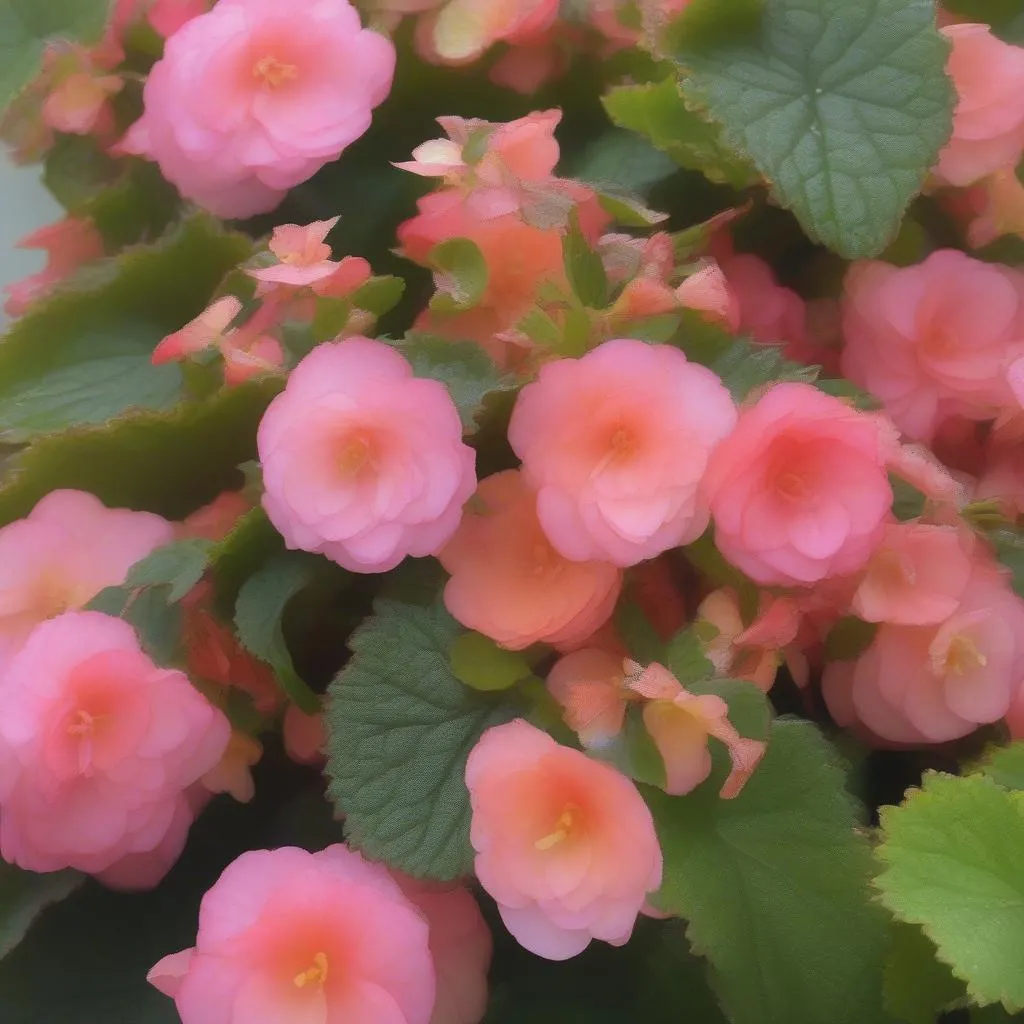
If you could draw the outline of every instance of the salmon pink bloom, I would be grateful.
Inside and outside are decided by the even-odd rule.
[[[675,296],[684,307],[703,313],[710,320],[718,322],[733,332],[739,330],[741,311],[738,299],[719,265],[713,261],[707,261],[697,272],[686,278],[675,290]]]
[[[269,246],[270,252],[280,261],[275,265],[247,271],[248,275],[261,282],[299,287],[308,286],[330,277],[340,265],[331,259],[331,248],[324,240],[339,221],[339,216],[329,220],[314,222],[305,226],[291,224],[281,225],[274,229]]]
[[[881,431],[873,418],[807,384],[784,383],[774,386],[755,403],[742,411],[735,431],[713,452],[705,482],[719,550],[728,560],[760,584],[804,585],[862,569],[881,540],[893,497],[887,476]]]
[[[558,645],[582,643],[610,618],[621,589],[622,571],[607,563],[598,561],[570,562],[553,548],[537,520],[535,494],[517,471],[505,471],[483,480],[455,535],[437,556],[451,576],[443,594],[448,611],[467,627],[482,633],[508,649],[520,650],[540,641]]]
[[[161,340],[154,350],[151,358],[154,365],[183,360],[213,346],[220,347],[224,342],[231,325],[242,311],[242,303],[237,297],[228,295],[215,300],[210,306],[182,328]]]
[[[404,894],[383,865],[370,863],[344,846],[334,845],[314,855],[293,847],[246,852],[229,865],[201,902],[196,947],[165,957],[149,972],[150,983],[174,999],[183,1024],[270,1024],[276,1022],[327,1024],[336,1021],[387,1021],[394,1024],[429,1024],[435,999],[435,970],[430,957],[428,920]]]
[[[249,803],[255,795],[255,785],[250,769],[262,759],[263,747],[257,740],[245,733],[233,731],[221,760],[200,779],[201,786],[212,794],[227,793],[240,803]]]
[[[1015,167],[1024,153],[1024,48],[1008,44],[993,36],[989,26],[980,24],[960,24],[946,26],[942,31],[952,45],[947,69],[958,95],[958,101],[954,116],[952,137],[940,154],[935,173],[946,184],[961,186],[969,185],[991,173],[1007,167]]]
[[[36,302],[48,294],[59,284],[71,276],[79,267],[102,258],[105,252],[102,238],[91,220],[68,217],[56,223],[43,227],[23,238],[16,244],[19,248],[44,250],[47,255],[47,265],[43,271],[6,287],[8,296],[3,310],[11,317],[21,316]]]
[[[130,624],[96,612],[69,612],[38,625],[0,678],[0,852],[7,861],[33,871],[47,872],[70,867],[107,877],[113,884],[154,885],[181,850],[190,818],[185,792],[219,762],[227,746],[231,730],[225,717],[208,703],[181,672],[159,669],[142,651]],[[117,878],[120,861],[157,856],[153,877]],[[161,848],[167,840],[174,846],[170,852]]]
[[[888,525],[882,543],[869,560],[852,601],[852,611],[865,621],[912,625],[926,625],[941,622],[953,614],[972,574],[970,539],[955,527],[920,523],[893,523]]]
[[[83,607],[104,588],[123,584],[130,568],[158,547],[175,539],[173,525],[157,515],[123,509],[109,509],[90,493],[73,490],[57,490],[40,500],[28,517],[0,528],[0,670],[38,623],[69,610]]]
[[[654,663],[645,668],[637,665],[627,684],[634,692],[647,699],[643,712],[644,723],[664,762],[666,777],[665,791],[671,795],[682,795],[693,790],[708,778],[713,766],[708,740],[714,738],[726,746],[732,763],[732,769],[719,794],[724,799],[736,798],[765,754],[766,743],[742,737],[728,719],[728,704],[714,694],[694,695],[686,690],[664,666]]]
[[[317,346],[291,373],[285,391],[274,399],[260,424],[257,441],[264,474],[264,509],[289,546],[323,554],[351,571],[380,573],[392,568],[408,555],[419,557],[436,554],[458,528],[463,506],[475,488],[475,452],[463,443],[461,421],[448,390],[437,381],[415,378],[408,360],[384,343],[356,336],[341,342]]]
[[[1024,273],[975,259],[955,250],[939,250],[918,265],[902,268],[875,261],[855,264],[848,273],[845,286],[844,325],[846,344],[841,363],[844,374],[880,399],[896,425],[910,438],[929,443],[944,420],[960,415],[975,419],[992,419],[1013,401],[1006,373],[1014,360],[1024,353]]]
[[[167,40],[163,57],[152,68],[144,90],[144,115],[130,130],[122,144],[123,150],[155,160],[163,173],[183,194],[221,217],[245,217],[272,210],[289,190],[332,161],[369,128],[372,112],[390,92],[395,60],[394,46],[381,35],[362,28],[355,8],[345,0],[293,0],[284,6],[277,0],[221,0],[209,12],[190,19]]]
[[[1024,677],[1024,602],[1009,587],[1005,577],[990,565],[977,564],[954,612],[940,623],[923,626],[881,624],[870,647],[854,662],[832,662],[826,667],[822,689],[830,710],[840,725],[862,724],[873,736],[895,744],[939,743],[966,736],[982,724],[993,723],[1006,715]]]
[[[583,746],[588,749],[604,747],[622,731],[627,705],[633,694],[625,686],[626,672],[623,659],[597,647],[588,647],[565,655],[552,667],[547,678],[547,688],[562,708],[565,722],[578,736]]]
[[[521,945],[546,959],[565,960],[582,952],[594,937],[618,946],[627,942],[647,894],[661,886],[662,858],[650,812],[633,783],[615,770],[557,742],[521,719],[486,730],[470,754],[465,771],[472,807],[471,841],[476,853],[475,870],[480,883],[496,901],[504,924]]]
[[[579,360],[561,360],[544,365],[537,380],[521,391],[509,427],[509,442],[522,460],[525,475],[538,491],[537,513],[551,544],[566,557],[580,561],[601,559],[626,567],[697,538],[707,526],[708,510],[699,488],[711,453],[736,424],[736,411],[731,397],[713,371],[689,362],[678,349],[631,340],[608,341]]]
[[[327,736],[322,713],[308,714],[304,712],[294,704],[290,704],[285,713],[282,726],[283,739],[286,752],[295,763],[316,766],[322,766],[325,761],[323,751]]]

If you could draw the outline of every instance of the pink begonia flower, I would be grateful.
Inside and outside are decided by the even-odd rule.
[[[17,244],[19,248],[44,250],[48,256],[45,270],[5,287],[8,297],[3,308],[9,317],[18,317],[27,312],[31,305],[52,291],[54,287],[69,277],[82,265],[102,258],[104,254],[104,243],[93,222],[88,219],[68,217],[56,223],[43,227],[22,238]]]
[[[213,0],[153,0],[147,14],[148,21],[157,32],[166,39],[172,36],[189,21],[208,12],[212,5]]]
[[[801,624],[800,608],[792,598],[762,595],[758,617],[749,627],[743,622],[739,598],[732,590],[716,589],[704,599],[698,609],[697,616],[699,621],[708,623],[717,630],[716,635],[704,644],[704,653],[719,675],[750,681],[766,693],[770,691],[781,663],[793,655],[788,649],[796,640]]]
[[[238,802],[249,803],[255,795],[255,784],[250,770],[262,757],[263,747],[257,740],[247,734],[236,730],[232,732],[226,749],[219,762],[199,779],[201,786],[212,794],[228,793]]]
[[[339,221],[340,216],[329,220],[313,222],[305,226],[291,224],[281,225],[274,229],[269,246],[271,252],[280,262],[271,266],[247,271],[248,275],[260,282],[298,287],[306,287],[322,281],[335,273],[340,264],[336,261],[331,260],[331,248],[324,240]]]
[[[941,30],[952,45],[947,69],[959,97],[954,116],[952,137],[940,154],[934,174],[949,185],[967,186],[1000,169],[1016,166],[1024,152],[1024,49],[1004,42],[993,36],[987,24],[960,24],[945,27]]]
[[[871,417],[805,383],[781,383],[771,388],[754,404],[742,410],[736,430],[713,451],[705,481],[718,548],[725,558],[760,584],[804,585],[862,569],[882,538],[893,497],[887,474],[879,427]]]
[[[229,387],[237,386],[258,375],[275,372],[281,369],[284,363],[284,352],[280,342],[268,335],[257,334],[243,330],[231,332],[223,340],[220,346],[224,364],[224,384]]]
[[[392,871],[392,877],[406,896],[426,918],[430,929],[429,946],[436,973],[436,998],[429,1024],[478,1024],[485,1016],[488,1000],[488,975],[493,949],[493,940],[476,901],[467,888],[461,885],[429,883]]]
[[[327,735],[322,713],[308,714],[304,712],[294,704],[290,704],[286,710],[282,726],[283,741],[287,755],[296,763],[314,766],[322,766],[326,759],[323,751]]]
[[[662,858],[651,815],[633,783],[615,770],[559,743],[540,730],[519,719],[485,731],[468,757],[465,776],[472,806],[471,842],[476,852],[475,871],[482,886],[496,900],[503,922],[518,942],[531,952],[551,960],[565,960],[582,952],[594,937],[618,946],[627,943],[646,895],[661,886]]]
[[[866,621],[910,625],[926,625],[941,622],[954,613],[972,573],[970,537],[954,527],[914,522],[888,524],[881,544],[869,559],[851,605],[853,613]]]
[[[314,854],[292,847],[246,852],[229,865],[201,901],[196,947],[164,957],[149,973],[149,982],[174,1000],[183,1024],[332,1024],[336,1021],[386,1021],[390,1024],[429,1024],[435,999],[435,970],[431,959],[428,921],[380,864],[374,864],[339,844]]]
[[[56,131],[72,134],[86,135],[93,132],[102,118],[111,97],[119,92],[123,86],[123,80],[117,75],[92,75],[82,70],[65,76],[50,93],[43,107],[43,115],[47,124]]]
[[[982,724],[996,722],[1007,713],[1024,677],[1024,602],[1010,588],[1004,575],[991,566],[979,561],[954,613],[940,623],[924,626],[881,624],[870,647],[854,662],[834,662],[826,666],[822,689],[830,711],[840,726],[863,725],[873,736],[895,744],[939,743],[965,736]]]
[[[875,261],[853,264],[846,277],[844,308],[845,349],[841,363],[844,374],[879,398],[896,425],[910,438],[928,443],[944,419],[957,415],[989,420],[1013,401],[1006,373],[1014,359],[1024,353],[1024,274],[1012,269],[976,260],[956,250],[939,250],[916,266],[901,268]]]
[[[118,882],[118,863],[126,858],[160,853],[162,858],[151,878],[133,878],[136,885],[154,884],[183,846],[189,818],[184,792],[218,763],[231,737],[228,720],[201,695],[181,672],[158,668],[142,651],[132,627],[125,621],[95,612],[69,612],[37,626],[0,679],[0,852],[7,861],[33,871],[47,872],[71,867]],[[176,848],[168,860],[159,848],[170,835]]]
[[[626,672],[623,659],[597,647],[587,647],[565,655],[551,669],[546,680],[548,690],[562,708],[565,722],[579,737],[581,744],[588,749],[604,747],[622,731],[628,702],[634,696],[625,686]]]
[[[713,694],[695,695],[684,689],[668,669],[654,662],[645,668],[634,663],[633,672],[627,682],[629,688],[647,700],[643,710],[644,723],[664,762],[666,777],[665,792],[677,796],[690,792],[706,780],[710,774],[713,764],[708,744],[709,738],[714,738],[726,746],[733,767],[719,792],[723,800],[737,797],[763,757],[767,746],[764,742],[742,737],[728,719],[729,708],[724,700]]]
[[[263,507],[289,547],[321,553],[353,572],[381,573],[394,567],[405,557],[435,555],[457,530],[464,505],[475,489],[475,452],[463,442],[460,418],[448,390],[437,381],[415,378],[408,360],[385,343],[356,337],[315,348],[291,373],[285,391],[274,399],[259,426],[257,440],[264,476]]]
[[[395,47],[381,35],[361,27],[358,13],[347,0],[260,0],[220,0],[210,12],[190,19],[167,40],[163,56],[151,70],[144,91],[144,113],[121,142],[124,151],[156,160],[163,174],[187,197],[221,217],[244,218],[274,209],[287,191],[333,160],[370,127],[372,111],[390,92],[395,62]]]
[[[443,595],[448,611],[465,626],[482,633],[508,649],[520,650],[540,641],[555,644],[582,643],[610,618],[621,589],[622,571],[602,561],[569,561],[552,547],[537,519],[535,494],[518,471],[504,471],[482,481],[453,538],[437,555],[450,576]]]
[[[731,331],[739,330],[742,315],[738,297],[721,268],[715,261],[704,261],[700,269],[682,282],[675,290],[676,297],[683,306],[706,314],[709,319],[719,322]]]
[[[1011,166],[994,172],[968,190],[950,194],[945,203],[952,208],[955,216],[967,222],[967,240],[971,248],[983,248],[1002,236],[1012,234],[1024,237],[1024,185],[1018,177],[1015,168]]]
[[[40,500],[29,515],[0,530],[0,668],[14,654],[38,623],[69,610],[81,608],[106,587],[123,584],[131,566],[174,538],[174,527],[159,515],[122,509],[109,509],[92,494],[74,490],[55,490]]]
[[[449,63],[461,64],[473,61],[494,43],[502,41],[512,44],[538,34],[555,23],[558,16],[558,0],[450,0],[441,9],[426,16],[417,35],[418,48],[425,59]]]
[[[708,510],[699,488],[712,451],[735,427],[737,413],[729,393],[712,371],[691,362],[676,348],[626,339],[607,342],[578,360],[559,360],[543,366],[537,380],[524,388],[518,398],[508,431],[509,441],[522,462],[525,476],[538,491],[537,514],[551,544],[573,561],[604,560],[626,567],[698,538],[708,524]]]
[[[174,361],[180,361],[209,347],[222,345],[231,325],[242,310],[242,303],[237,297],[229,295],[217,299],[205,310],[179,330],[163,338],[155,348],[151,358],[154,365],[160,365]]]

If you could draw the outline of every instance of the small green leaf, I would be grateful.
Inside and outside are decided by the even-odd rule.
[[[315,312],[311,326],[312,340],[318,343],[332,340],[338,336],[345,327],[351,317],[352,309],[352,301],[348,298],[319,297],[315,298]]]
[[[954,977],[947,966],[938,961],[934,945],[917,926],[895,921],[890,924],[890,942],[884,970],[884,994],[886,1008],[896,1017],[908,1024],[934,1024],[941,1011],[965,997],[965,986]]]
[[[845,661],[857,659],[871,644],[878,629],[878,624],[864,621],[854,616],[847,616],[838,620],[829,632],[826,640],[824,653],[826,661]]]
[[[210,552],[214,544],[198,537],[176,541],[157,549],[144,559],[133,566],[128,575],[126,582],[127,588],[141,588],[150,586],[169,585],[169,590],[166,596],[168,603],[178,603],[200,581],[209,563]]]
[[[320,710],[320,699],[299,676],[294,667],[283,630],[283,618],[288,602],[313,581],[315,561],[302,553],[288,552],[272,559],[244,583],[239,592],[235,608],[235,624],[240,641],[247,651],[271,666],[282,689],[302,711],[312,715]]]
[[[487,353],[477,344],[470,342],[454,342],[445,338],[422,334],[412,334],[394,346],[410,361],[416,376],[437,380],[447,388],[458,411],[465,431],[474,432],[477,427],[477,419],[490,395],[509,388],[512,384],[501,372]]]
[[[973,767],[972,773],[981,773],[991,779],[1003,788],[1016,791],[1024,791],[1024,742],[1018,742],[1002,747],[993,747],[986,751],[981,761]]]
[[[616,631],[623,641],[631,656],[637,661],[645,665],[653,662],[664,663],[666,656],[665,645],[652,624],[638,604],[629,598],[627,593],[626,598],[620,600],[616,608],[613,621]]]
[[[675,54],[685,76],[684,93],[722,127],[722,139],[731,149],[750,158],[772,186],[775,199],[793,211],[809,235],[849,259],[878,254],[895,236],[903,215],[950,134],[955,94],[944,70],[949,47],[936,28],[933,0],[766,0],[759,28],[745,38],[709,46],[685,41]]]
[[[149,587],[139,590],[125,586],[105,588],[87,604],[88,609],[124,619],[133,627],[146,654],[158,665],[165,667],[176,667],[182,663],[183,616],[180,604],[169,603],[167,596],[170,589],[166,586]]]
[[[738,402],[746,398],[757,388],[785,381],[790,382],[814,383],[820,369],[816,366],[806,366],[792,362],[784,358],[780,348],[735,339],[726,350],[708,365],[721,379],[723,383]]]
[[[1005,790],[984,776],[955,777],[937,773],[926,774],[921,790],[912,792],[902,806],[881,808],[882,842],[876,850],[884,868],[876,883],[884,905],[901,920],[920,925],[957,976],[966,981],[971,998],[980,1004],[1002,1002],[1012,1010],[1024,1008],[1024,962],[1019,954],[1024,945],[1024,875],[1021,871],[1021,852],[1024,848],[1024,807],[1019,794]]]
[[[655,84],[630,85],[613,88],[603,99],[604,106],[614,124],[640,134],[682,166],[703,173],[709,180],[742,188],[755,183],[759,177],[751,164],[722,145],[720,128],[688,108],[673,76]]]
[[[48,906],[64,899],[84,881],[84,876],[75,871],[65,871],[43,874],[26,871],[0,860],[0,958],[4,957],[22,941],[34,921]]]
[[[881,1006],[881,972],[884,949],[884,915],[869,901],[870,850],[856,829],[857,815],[833,750],[811,724],[781,719],[772,725],[766,756],[738,798],[722,801],[713,787],[705,786],[684,797],[670,797],[653,789],[644,791],[653,812],[664,857],[664,880],[656,904],[689,920],[690,944],[710,959],[724,1011],[735,1024],[874,1024],[885,1019]]]
[[[1011,573],[1013,589],[1024,598],[1024,535],[1018,530],[1010,528],[993,530],[987,534],[988,539],[994,548],[998,559]]]
[[[352,294],[351,301],[353,306],[371,313],[379,318],[392,310],[402,298],[405,291],[405,281],[400,277],[387,275],[371,278]]]
[[[108,0],[0,0],[0,116],[11,101],[38,72],[47,41],[59,39],[89,44],[99,40],[106,25],[111,6]]]
[[[695,681],[685,686],[694,694],[719,696],[728,706],[730,722],[742,737],[763,741],[768,740],[771,732],[772,714],[771,706],[766,694],[754,684],[746,680],[715,678]]]
[[[371,857],[414,876],[450,880],[469,872],[474,857],[469,840],[470,804],[463,776],[468,755],[484,730],[514,718],[519,708],[466,687],[451,673],[449,648],[463,630],[437,600],[429,607],[378,599],[374,615],[350,639],[353,659],[331,685],[327,713],[329,794],[345,818],[348,841]]]
[[[489,273],[485,258],[475,242],[464,238],[453,238],[435,246],[428,255],[428,262],[434,268],[438,291],[431,301],[431,308],[439,312],[456,312],[474,307],[482,300],[488,285]]]
[[[600,255],[592,248],[581,230],[575,209],[570,217],[569,226],[563,242],[563,260],[567,279],[577,299],[586,307],[593,309],[602,309],[607,305],[609,294],[609,285]]]
[[[509,689],[532,675],[531,665],[522,653],[509,651],[500,647],[491,639],[475,632],[466,632],[457,637],[453,643],[450,652],[451,669],[456,678],[473,689],[485,692]]]
[[[714,673],[714,667],[705,655],[705,647],[694,628],[690,627],[677,632],[669,642],[665,651],[666,665],[684,687],[689,688],[692,684],[706,679]]]

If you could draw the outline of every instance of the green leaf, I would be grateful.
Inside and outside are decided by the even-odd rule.
[[[412,334],[394,346],[411,362],[415,376],[436,380],[446,386],[458,411],[465,431],[474,432],[477,426],[477,420],[490,394],[510,388],[511,383],[501,372],[487,353],[477,344],[470,342],[454,342],[444,338],[421,334]]]
[[[329,795],[345,818],[349,842],[369,856],[415,876],[449,880],[469,872],[474,857],[469,841],[470,805],[463,775],[468,754],[484,730],[514,718],[518,708],[467,688],[452,674],[448,651],[462,629],[437,600],[429,607],[377,599],[374,615],[349,639],[353,658],[331,685],[327,714]]]
[[[994,530],[987,534],[988,539],[995,549],[996,555],[999,560],[1011,573],[1013,588],[1019,596],[1024,597],[1024,535],[1018,530],[1009,528]]]
[[[177,667],[183,663],[183,615],[181,606],[168,601],[169,587],[165,585],[136,590],[126,586],[105,588],[87,604],[88,609],[124,619],[134,628],[143,649],[156,664],[165,667]]]
[[[221,277],[251,251],[251,243],[241,235],[227,233],[209,217],[198,214],[151,246],[139,246],[87,268],[15,323],[0,341],[0,441],[18,444],[50,431],[103,422],[130,409],[167,409],[180,399],[183,380],[179,365],[153,366],[150,360],[155,344],[205,308]]]
[[[745,680],[717,678],[694,681],[687,686],[690,691],[699,695],[708,694],[718,696],[728,705],[730,722],[742,737],[763,741],[770,739],[772,718],[771,706],[766,694],[754,684]]]
[[[0,116],[12,100],[34,77],[39,70],[42,56],[48,41],[56,38],[85,43],[96,43],[103,33],[111,8],[111,0],[0,0]]]
[[[715,44],[757,28],[763,11],[765,0],[690,0],[683,12],[675,21],[668,32],[675,47],[686,45],[701,47]]]
[[[880,983],[884,941],[884,917],[869,901],[868,887],[871,859],[866,840],[856,831],[857,815],[833,750],[811,724],[782,719],[773,724],[765,758],[737,799],[721,800],[712,786],[705,786],[683,798],[673,798],[652,790],[645,792],[654,816],[664,855],[664,881],[656,904],[687,919],[692,947],[707,956],[716,973],[716,987],[727,1015],[736,1024],[864,1024],[883,1020]]]
[[[510,651],[500,647],[491,639],[475,632],[466,632],[457,637],[451,646],[450,657],[451,669],[456,678],[473,689],[485,692],[509,689],[532,675],[531,665],[523,653]]]
[[[609,296],[609,285],[601,258],[597,251],[592,248],[581,230],[575,209],[570,216],[569,226],[563,242],[563,260],[567,279],[577,299],[585,306],[592,309],[603,309],[607,304]]]
[[[941,1011],[965,996],[964,985],[953,976],[948,967],[937,960],[935,947],[918,927],[895,921],[890,924],[890,942],[884,972],[884,990],[885,1004],[890,1013],[909,1024],[934,1024]]]
[[[0,860],[0,958],[4,957],[22,941],[34,921],[47,907],[64,899],[82,883],[84,876],[75,871],[65,871],[43,874],[26,871]]]
[[[981,1004],[1001,1001],[1011,1009],[1024,1008],[1024,964],[1019,953],[1024,946],[1024,875],[1021,871],[1021,851],[1024,847],[1024,808],[1019,794],[1009,792],[981,774],[962,778],[929,772],[919,791],[912,792],[902,806],[881,808],[883,840],[876,851],[885,869],[876,882],[884,905],[901,920],[920,925],[957,976],[966,981],[971,998]]]
[[[695,629],[691,627],[678,631],[669,642],[665,651],[666,665],[684,687],[689,688],[692,684],[708,678],[714,671],[714,667],[705,654],[705,649]]]
[[[729,339],[712,358],[704,363],[717,374],[737,402],[744,400],[756,389],[765,385],[786,381],[814,383],[819,370],[818,366],[805,366],[785,359],[780,348],[760,344],[742,339]],[[695,353],[694,360],[704,362],[700,353]],[[689,354],[690,348],[684,340],[684,346]]]
[[[453,238],[435,246],[428,255],[428,262],[434,268],[438,291],[431,301],[431,308],[439,312],[456,312],[474,307],[482,300],[488,285],[489,273],[485,258],[476,243],[467,238]]]
[[[125,415],[100,426],[80,428],[41,438],[8,460],[0,489],[0,524],[26,516],[42,496],[59,487],[91,491],[110,507],[130,507],[158,512],[172,519],[180,519],[241,481],[237,465],[256,456],[255,433],[266,406],[282,384],[269,378],[222,390],[205,401],[184,403],[168,413],[141,412]]]
[[[870,646],[878,629],[878,623],[866,622],[854,616],[847,616],[838,620],[829,632],[826,640],[824,653],[827,661],[854,660]]]
[[[631,656],[640,663],[664,662],[666,657],[665,644],[639,605],[627,595],[626,599],[620,599],[615,611],[613,620],[616,631],[623,641]]]
[[[669,77],[656,84],[630,85],[613,88],[602,100],[610,118],[617,125],[640,134],[682,166],[702,173],[711,181],[729,184],[737,188],[747,187],[758,180],[757,173],[748,161],[738,156],[722,143],[720,129],[687,106],[674,77]]]
[[[599,193],[599,198],[606,210],[619,222],[631,226],[646,226],[664,219],[664,215],[654,213],[637,204],[632,195],[646,195],[652,187],[678,171],[677,163],[664,152],[636,136],[634,132],[614,129],[595,139],[565,171],[565,176],[591,184]]]
[[[285,551],[283,540],[272,525],[261,507],[255,507],[240,518],[231,531],[215,545],[210,554],[210,570],[213,581],[217,604],[225,618],[231,619],[239,591],[244,582],[273,556]]]
[[[176,541],[157,549],[144,559],[133,566],[128,575],[126,582],[127,588],[141,588],[151,586],[168,585],[169,589],[166,596],[168,603],[178,603],[200,581],[209,564],[210,553],[213,546],[212,542],[199,538],[190,538]]]
[[[722,139],[731,149],[750,158],[771,184],[776,201],[793,211],[809,235],[849,259],[877,254],[895,237],[903,215],[950,134],[954,92],[944,70],[949,47],[936,29],[933,0],[766,0],[759,30],[743,39],[712,46],[684,44],[675,55],[685,73],[684,92],[722,127]]]
[[[379,318],[389,312],[399,303],[405,291],[405,281],[400,277],[388,275],[371,278],[353,293],[351,300],[353,306],[371,313]]]
[[[1024,742],[1018,742],[1002,747],[991,747],[985,754],[981,762],[973,767],[972,774],[977,772],[983,774],[1005,789],[1024,792]]]
[[[288,602],[314,580],[316,561],[302,553],[288,552],[274,558],[245,582],[240,589],[235,608],[235,624],[240,642],[252,654],[272,667],[283,691],[308,715],[320,711],[320,699],[296,672],[283,631],[283,618]]]

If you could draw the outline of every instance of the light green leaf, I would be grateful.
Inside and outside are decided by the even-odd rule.
[[[26,871],[0,860],[0,958],[4,957],[22,941],[34,921],[48,906],[64,899],[84,881],[84,876],[75,871],[65,871],[43,874]]]
[[[200,581],[209,564],[212,542],[199,538],[191,538],[176,541],[157,549],[130,569],[125,586],[132,588],[165,585],[169,587],[166,597],[168,603],[178,603]]]
[[[450,659],[452,672],[462,683],[476,690],[487,692],[509,689],[532,675],[532,669],[528,660],[522,653],[510,651],[500,647],[491,639],[475,632],[466,632],[457,637],[451,646]]]
[[[449,880],[469,872],[474,857],[469,842],[470,804],[463,773],[469,752],[486,729],[514,718],[518,709],[506,697],[482,694],[466,687],[452,674],[448,651],[462,629],[437,600],[429,607],[378,599],[373,616],[351,636],[352,660],[331,685],[327,714],[329,795],[345,818],[348,841],[371,857],[415,876]]]
[[[655,903],[689,920],[689,938],[695,950],[707,956],[716,973],[716,987],[726,1013],[735,1024],[875,1024],[885,1019],[881,1006],[881,972],[884,949],[884,916],[871,904],[868,888],[871,860],[867,843],[857,830],[857,813],[832,749],[812,724],[781,719],[773,724],[766,757],[739,796],[721,801],[714,786],[704,786],[686,797],[674,798],[653,790],[644,792],[653,811],[664,856],[664,881]]]
[[[1024,961],[1019,953],[1024,946],[1024,874],[1021,870],[1021,852],[1024,848],[1024,808],[1019,794],[1009,792],[984,776],[955,777],[931,772],[901,806],[881,809],[883,840],[876,851],[885,869],[876,881],[884,905],[900,919],[920,926],[937,947],[939,955],[967,985],[970,996],[979,1004],[1002,1002],[1012,1009],[1024,1008]]]
[[[937,960],[935,946],[917,926],[895,921],[890,924],[890,939],[884,973],[884,992],[886,1008],[896,1017],[908,1024],[933,1024],[944,1009],[965,997],[965,986],[952,975],[949,968]]]
[[[0,116],[24,86],[28,84],[39,70],[42,55],[48,41],[56,38],[85,43],[96,43],[102,34],[111,10],[111,0],[0,0]]]
[[[1017,742],[1004,747],[991,747],[985,754],[981,762],[973,767],[972,773],[980,773],[991,779],[1003,788],[1016,791],[1024,791],[1024,742]]]
[[[410,362],[416,376],[436,380],[446,386],[458,411],[465,431],[475,432],[478,418],[490,394],[510,389],[512,382],[503,375],[489,356],[477,344],[470,342],[454,342],[449,339],[422,334],[412,334],[395,346]]]
[[[690,0],[683,12],[674,22],[669,31],[672,43],[676,45],[705,46],[710,45],[746,30],[756,30],[765,5],[765,0]]]
[[[665,664],[684,687],[689,688],[692,684],[706,679],[713,674],[714,668],[705,653],[705,648],[694,628],[690,627],[676,633],[668,643],[665,653]]]
[[[438,289],[430,304],[432,309],[439,312],[456,312],[474,307],[482,300],[488,285],[489,273],[485,258],[476,243],[467,238],[453,238],[435,246],[428,255],[428,262],[435,270],[435,278]]]
[[[682,166],[703,173],[709,180],[742,188],[758,181],[758,174],[750,164],[723,145],[719,128],[688,107],[673,76],[658,83],[614,87],[602,100],[612,122],[640,134]]]
[[[308,715],[320,711],[320,699],[296,673],[283,631],[283,617],[289,601],[313,581],[317,562],[303,553],[288,552],[274,558],[247,580],[240,589],[235,608],[235,623],[239,639],[246,650],[272,667],[283,691]]]
[[[948,49],[936,26],[933,0],[766,0],[759,29],[713,46],[684,44],[675,55],[683,69],[685,94],[722,127],[722,139],[731,149],[750,158],[772,186],[776,200],[793,211],[809,235],[850,259],[878,254],[896,235],[902,216],[950,134],[954,92],[944,70]]]
[[[388,275],[373,277],[356,290],[351,297],[353,306],[371,313],[378,318],[383,316],[394,308],[402,298],[405,290],[405,282],[402,278]]]
[[[577,299],[585,306],[592,309],[602,309],[607,305],[609,284],[600,255],[592,248],[581,230],[575,209],[570,216],[569,226],[563,241],[563,260],[567,279]]]

